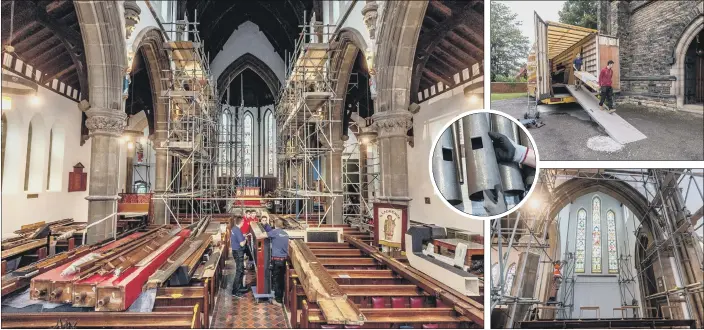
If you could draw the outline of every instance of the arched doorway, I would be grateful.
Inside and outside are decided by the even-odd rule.
[[[676,78],[674,89],[678,108],[688,108],[697,111],[701,111],[704,100],[704,61],[704,18],[700,13],[688,26],[681,35],[673,54],[676,59],[671,72]]]

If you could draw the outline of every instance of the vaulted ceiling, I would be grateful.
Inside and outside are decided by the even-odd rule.
[[[266,1],[232,1],[210,0],[186,0],[186,9],[190,19],[197,11],[197,19],[200,23],[199,28],[200,37],[205,41],[205,51],[209,52],[211,61],[223,47],[226,41],[239,25],[247,21],[251,21],[257,25],[271,43],[279,55],[284,58],[285,51],[292,52],[294,48],[294,43],[302,29],[298,27],[303,23],[304,13],[308,21],[314,9],[319,18],[322,6],[320,0],[288,0]]]
[[[21,1],[14,1],[2,0],[2,46],[10,45],[14,47],[14,53],[19,59],[42,72],[42,84],[57,79],[82,92],[83,98],[87,96],[88,89],[86,68],[82,37],[74,5],[72,0],[40,1],[33,0]]]
[[[482,63],[484,45],[483,0],[442,1],[438,0],[431,0],[428,5],[421,29],[416,49],[411,87],[411,97],[414,102],[418,101],[417,93],[441,82],[451,88],[456,85],[453,75],[477,63]]]

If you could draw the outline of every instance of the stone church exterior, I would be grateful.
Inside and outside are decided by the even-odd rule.
[[[702,67],[704,60],[704,37],[702,29],[704,22],[704,1],[698,0],[681,1],[627,0],[600,0],[598,8],[598,29],[601,34],[611,35],[619,38],[620,57],[621,91],[619,100],[623,102],[671,110],[689,110],[702,113],[704,88],[702,84]]]

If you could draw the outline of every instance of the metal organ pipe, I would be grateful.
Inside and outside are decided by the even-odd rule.
[[[533,184],[535,180],[535,173],[536,173],[535,169],[527,166],[522,167],[522,172],[524,179],[524,186],[526,191],[530,190],[530,188]],[[519,129],[519,144],[528,148],[533,149],[531,142],[525,130],[523,129]]]
[[[484,191],[491,191],[496,195],[496,187],[502,189],[499,168],[491,139],[488,134],[490,127],[489,113],[475,113],[462,118],[464,145],[466,162],[467,182],[467,187],[470,200],[476,201],[480,201],[484,200]]]
[[[452,131],[453,136],[452,136],[455,159],[455,165],[457,173],[458,180],[460,184],[464,184],[464,171],[462,163],[462,151],[461,144],[462,134],[460,125],[460,121],[458,120],[451,125],[450,128]]]
[[[517,164],[512,162],[499,162],[498,165],[503,188],[507,199],[517,196],[520,198],[525,190],[521,170]],[[491,129],[493,132],[500,133],[506,136],[515,143],[520,144],[519,131],[518,126],[509,119],[501,115],[491,114]]]
[[[456,155],[459,150],[455,148],[453,139],[452,128],[448,127],[441,135],[433,151],[432,166],[433,177],[438,188],[443,197],[452,205],[454,206],[462,203],[462,198],[455,159],[457,159]]]

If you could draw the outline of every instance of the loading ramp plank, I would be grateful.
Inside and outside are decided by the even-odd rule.
[[[641,140],[647,137],[633,126],[621,117],[615,113],[610,113],[599,109],[598,99],[584,87],[578,89],[572,85],[565,86],[590,116],[594,120],[602,127],[603,127],[609,136],[619,143],[624,144]]]

